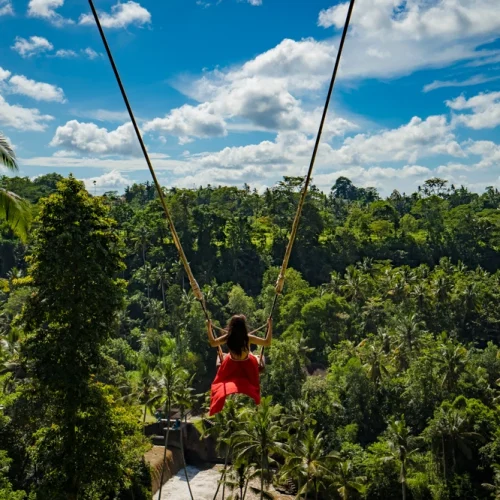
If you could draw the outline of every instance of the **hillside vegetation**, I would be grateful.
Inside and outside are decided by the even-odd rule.
[[[262,377],[263,404],[257,408],[245,398],[231,398],[223,412],[204,431],[217,437],[223,454],[231,450],[232,466],[223,477],[227,494],[244,496],[251,475],[260,478],[260,496],[270,482],[296,490],[297,498],[390,499],[500,499],[500,192],[492,187],[480,195],[433,178],[409,195],[395,191],[383,200],[374,188],[358,188],[345,178],[339,178],[328,194],[313,187],[307,199],[284,290],[276,308],[273,345],[266,353],[269,363]],[[2,177],[0,185],[32,202],[34,221],[27,245],[18,240],[3,225],[0,246],[0,332],[1,338],[0,499],[149,499],[149,473],[141,457],[149,447],[140,427],[157,409],[171,406],[203,414],[207,401],[203,398],[215,374],[216,351],[208,345],[203,312],[191,292],[151,183],[135,184],[121,193],[110,192],[98,197],[89,195],[80,182],[53,174],[34,179]],[[252,328],[264,325],[271,306],[276,281],[302,184],[302,178],[288,178],[260,194],[250,188],[212,187],[165,190],[181,241],[215,322],[224,327],[232,313],[245,313]]]

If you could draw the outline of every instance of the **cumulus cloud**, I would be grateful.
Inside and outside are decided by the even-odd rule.
[[[171,111],[168,115],[163,118],[157,118],[144,124],[144,131],[151,131],[162,132],[180,137],[180,143],[184,144],[190,141],[193,137],[198,138],[218,137],[227,135],[227,130],[225,121],[218,115],[214,111],[213,106],[206,104],[202,104],[197,107],[186,105]]]
[[[497,7],[497,0],[442,0],[438,2],[423,0],[360,0],[353,12],[351,23],[351,34],[346,47],[341,74],[345,78],[376,77],[394,77],[408,74],[415,70],[427,67],[441,67],[455,62],[483,56],[485,52],[477,49],[497,36],[500,26],[500,13]],[[348,3],[342,3],[320,12],[318,22],[321,27],[341,29],[344,25]]]
[[[441,88],[456,87],[460,87],[473,86],[486,83],[500,79],[500,76],[491,77],[487,77],[483,75],[476,75],[465,80],[459,81],[458,80],[444,81],[436,80],[431,83],[424,86],[422,91],[425,93]]]
[[[45,19],[57,26],[61,26],[65,24],[72,24],[75,22],[70,19],[66,19],[56,12],[56,9],[63,6],[65,0],[30,0],[28,6],[28,16]]]
[[[72,110],[72,114],[79,117],[88,118],[102,122],[120,122],[122,123],[129,119],[129,114],[125,111],[116,111],[104,109],[96,109],[94,110]]]
[[[446,101],[446,105],[451,109],[455,111],[471,111],[471,114],[459,114],[454,117],[454,122],[476,130],[497,127],[500,123],[500,92],[488,92],[482,93],[469,99],[467,99],[462,95],[455,99]]]
[[[10,105],[0,94],[0,124],[9,127],[24,131],[45,131],[48,122],[54,119],[49,115],[42,115],[38,109],[24,107],[16,105]]]
[[[61,88],[51,84],[41,82],[37,82],[20,75],[15,75],[10,78],[9,82],[9,92],[24,95],[39,101],[65,102],[65,98],[63,90]]]
[[[0,82],[2,82],[6,80],[11,76],[11,72],[0,67]]]
[[[76,120],[71,120],[64,125],[58,127],[50,145],[54,147],[59,147],[67,151],[76,151],[81,153],[99,155],[121,155],[140,156],[140,148],[132,126],[129,122],[120,126],[115,130],[109,131],[105,128],[99,128],[95,123],[82,123]]]
[[[321,174],[314,177],[314,182],[321,188],[328,190],[335,182],[340,177],[346,177],[353,181],[355,184],[367,187],[368,186],[379,188],[386,188],[389,183],[395,186],[403,180],[416,182],[426,178],[432,177],[433,171],[426,167],[415,165],[406,165],[401,168],[383,167],[367,167],[356,166],[325,174]]]
[[[54,48],[53,44],[43,37],[36,36],[32,36],[28,39],[17,36],[14,44],[11,48],[20,54],[24,58],[31,57],[45,52],[52,51]]]
[[[85,48],[87,49],[82,49],[82,54],[84,54],[88,59],[93,60],[99,57],[101,55],[93,49],[89,47]]]
[[[100,21],[103,27],[108,28],[125,28],[130,25],[143,26],[151,23],[151,13],[137,2],[131,1],[123,3],[119,2],[111,8],[111,13],[100,12]],[[94,17],[90,14],[82,14],[79,20],[79,24],[84,25],[89,25],[94,24]]]
[[[0,16],[9,15],[13,15],[14,13],[12,2],[9,0],[0,0]]]
[[[418,117],[413,117],[409,123],[398,128],[384,131],[372,135],[361,134],[345,139],[344,143],[335,153],[334,160],[342,164],[363,164],[372,162],[393,161],[406,161],[414,164],[419,157],[442,153],[453,154],[457,156],[463,155],[455,139],[452,128],[444,115],[427,117],[424,121]]]
[[[319,100],[317,93],[328,78],[334,61],[334,48],[327,44],[308,39],[301,42],[285,40],[275,47],[240,66],[206,73],[202,78],[189,82],[178,82],[177,88],[191,98],[210,107],[217,114],[226,120],[230,129],[237,130],[299,131],[312,134],[316,133],[322,111],[316,106],[324,97],[321,92]],[[330,114],[325,131],[328,136],[338,135],[357,127],[354,123]]]
[[[103,193],[107,191],[123,191],[124,188],[134,183],[135,181],[130,179],[117,170],[113,170],[105,173],[103,175],[95,177],[82,179],[87,189],[92,193]]]
[[[77,58],[78,54],[73,50],[67,49],[59,49],[61,50],[57,50],[54,57],[66,59]]]

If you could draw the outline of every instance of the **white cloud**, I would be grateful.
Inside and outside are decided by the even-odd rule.
[[[100,168],[110,170],[118,170],[122,172],[131,172],[135,171],[148,170],[147,164],[142,157],[117,159],[113,158],[96,156],[91,155],[83,157],[73,151],[61,151],[52,156],[46,157],[20,158],[19,161],[22,167],[29,167],[33,166],[53,169],[58,168]],[[153,159],[155,170],[160,171],[167,171],[178,175],[183,176],[195,171],[195,167],[186,161],[177,160],[163,157]]]
[[[76,58],[79,56],[78,55],[74,50],[68,49],[60,49],[55,53],[55,57],[62,58]]]
[[[455,87],[459,87],[472,86],[481,84],[486,83],[500,79],[500,76],[491,77],[487,77],[483,75],[476,75],[465,80],[459,81],[458,80],[444,81],[436,80],[431,83],[424,86],[423,88],[423,92],[427,93],[427,92],[441,88]]]
[[[64,18],[55,10],[64,5],[64,0],[30,0],[28,6],[28,16],[45,19],[57,26],[61,26],[65,24],[72,24],[75,22],[70,19]]]
[[[247,0],[248,3],[253,6],[261,6],[263,2],[262,0]]]
[[[141,151],[131,123],[127,123],[120,126],[115,130],[109,131],[105,128],[100,128],[93,123],[81,123],[76,120],[71,120],[64,125],[58,127],[50,145],[54,147],[59,147],[68,151],[77,151],[81,153],[89,153],[95,155],[122,155],[139,156]]]
[[[0,67],[0,82],[2,82],[6,80],[11,76],[11,72]]]
[[[130,179],[117,170],[113,170],[100,176],[82,179],[90,193],[103,193],[107,191],[123,191],[124,188],[134,183],[135,181]]]
[[[500,11],[496,0],[439,0],[359,0],[354,10],[351,22],[350,36],[346,44],[341,73],[341,78],[360,78],[367,77],[384,78],[401,76],[426,67],[443,67],[455,62],[485,56],[484,52],[478,48],[496,38],[500,29]],[[318,22],[319,26],[342,28],[346,17],[347,3],[342,3],[320,12]],[[374,57],[374,54],[383,54],[385,57]]]
[[[10,78],[9,83],[9,91],[12,93],[24,95],[39,101],[50,101],[64,103],[65,101],[64,93],[62,89],[53,85],[28,79],[24,76],[20,75],[15,75]]]
[[[181,144],[189,142],[193,137],[200,138],[218,137],[227,135],[227,130],[225,121],[218,115],[214,111],[212,106],[208,104],[202,104],[196,107],[185,105],[180,108],[172,110],[170,114],[163,118],[156,118],[144,125],[144,131],[154,131],[166,133],[178,136]]]
[[[481,158],[477,165],[478,168],[482,168],[495,167],[500,161],[500,145],[497,144],[491,141],[473,141],[469,143],[467,150],[472,154],[480,156]]]
[[[87,49],[82,49],[82,51],[81,51],[88,59],[93,60],[99,57],[101,55],[90,47],[85,48]]]
[[[81,117],[88,118],[103,122],[124,122],[129,119],[129,114],[125,111],[117,111],[102,109],[96,109],[94,110],[72,110],[72,114],[76,116]]]
[[[11,48],[17,52],[23,57],[29,57],[43,53],[48,51],[52,51],[54,47],[46,38],[37,36],[31,36],[28,40],[24,38],[20,37],[16,37],[14,45]]]
[[[323,92],[317,93],[327,79],[333,65],[334,57],[334,48],[327,44],[308,39],[300,42],[285,40],[275,47],[240,66],[206,73],[202,78],[191,82],[178,82],[177,87],[183,93],[208,107],[226,120],[228,129],[235,130],[299,131],[311,134],[316,134],[322,110],[317,107],[318,102],[322,102],[324,98]],[[325,132],[329,136],[338,135],[357,127],[353,122],[333,116],[330,112]]]
[[[416,165],[406,166],[401,168],[381,167],[374,167],[364,168],[360,166],[356,166],[326,174],[319,174],[314,177],[314,183],[324,190],[330,189],[337,179],[342,176],[348,178],[358,185],[387,189],[390,182],[394,187],[399,184],[401,180],[420,181],[424,178],[432,177],[433,173],[429,168]]]
[[[24,131],[41,131],[46,130],[47,122],[54,119],[49,115],[42,115],[38,109],[30,108],[26,108],[16,105],[10,105],[0,94],[0,124],[9,127]]]
[[[371,135],[361,134],[345,139],[344,144],[338,149],[334,151],[333,161],[342,164],[364,164],[372,162],[403,161],[415,163],[419,157],[445,153],[463,157],[463,153],[457,143],[445,116],[440,116],[431,116],[424,120],[418,117],[413,117],[409,123],[398,128],[384,131]]]
[[[111,8],[111,12],[110,14],[103,12],[100,13],[100,21],[103,27],[108,28],[125,28],[130,25],[144,26],[151,23],[151,13],[137,2],[131,1],[123,3],[119,2]],[[89,14],[82,14],[79,20],[79,24],[84,25],[90,25],[95,23],[93,15]]]
[[[500,92],[481,93],[467,100],[463,95],[452,100],[446,101],[446,105],[453,110],[458,111],[465,111],[472,110],[471,114],[459,114],[454,117],[454,123],[463,125],[476,130],[488,128],[494,128],[500,124]]]
[[[9,0],[0,0],[0,16],[8,15],[12,15],[15,13],[14,12],[11,1]]]

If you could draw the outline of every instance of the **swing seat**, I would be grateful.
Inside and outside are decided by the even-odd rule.
[[[210,416],[217,414],[223,409],[226,398],[232,394],[244,394],[252,398],[258,406],[261,399],[260,392],[259,361],[257,357],[251,354],[244,360],[234,360],[229,354],[225,354],[222,362],[215,379],[211,387],[211,395]]]

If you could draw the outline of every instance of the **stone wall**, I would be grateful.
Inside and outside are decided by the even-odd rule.
[[[164,453],[164,446],[153,446],[152,449],[145,454],[145,459],[151,468],[152,482],[152,490],[153,494],[159,490],[163,457]],[[168,449],[166,457],[166,466],[163,481],[163,485],[171,478],[181,470],[183,466],[181,453],[179,449]]]

